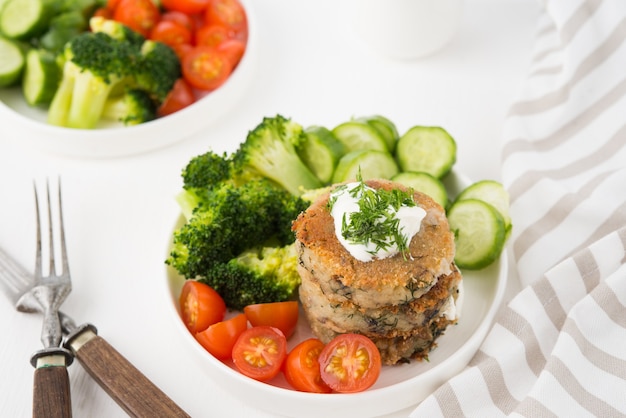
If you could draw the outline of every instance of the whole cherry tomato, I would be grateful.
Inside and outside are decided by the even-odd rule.
[[[119,0],[119,2],[115,7],[113,15],[113,19],[126,25],[132,29],[142,34],[143,36],[148,37],[151,30],[160,19],[160,11],[151,0]]]

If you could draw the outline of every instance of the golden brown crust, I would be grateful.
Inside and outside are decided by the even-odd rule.
[[[304,212],[295,220],[292,228],[295,232],[297,241],[315,254],[315,258],[325,265],[331,277],[337,279],[345,286],[358,289],[373,290],[388,287],[409,287],[413,289],[429,288],[442,273],[449,273],[446,270],[454,258],[454,238],[447,221],[443,208],[427,195],[419,192],[414,193],[416,203],[428,213],[423,221],[419,233],[414,236],[410,244],[410,257],[405,259],[401,253],[391,257],[365,262],[358,261],[348,252],[338,240],[335,234],[333,219],[328,209],[329,193],[322,195]],[[405,186],[386,180],[370,180],[365,183],[371,187],[385,189],[400,188],[406,190]]]

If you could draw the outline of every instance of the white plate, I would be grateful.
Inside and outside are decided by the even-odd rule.
[[[88,130],[64,128],[50,125],[46,122],[47,112],[43,109],[29,107],[24,100],[19,87],[8,88],[0,88],[0,121],[4,121],[2,129],[6,132],[5,136],[13,137],[19,146],[52,154],[80,158],[98,158],[127,156],[154,150],[168,146],[187,138],[217,120],[233,107],[243,95],[254,77],[257,63],[258,36],[255,16],[250,0],[240,0],[247,13],[249,34],[246,50],[239,64],[226,82],[218,89],[210,93],[192,105],[169,116],[135,126],[125,127],[118,123],[102,124],[96,129]]]
[[[459,325],[450,326],[438,340],[438,347],[429,354],[429,362],[414,361],[409,364],[383,367],[380,377],[373,387],[364,392],[353,394],[312,394],[291,390],[281,374],[270,384],[258,382],[244,376],[228,365],[216,359],[201,346],[188,331],[180,318],[178,299],[184,279],[171,268],[167,268],[165,287],[168,308],[177,328],[208,377],[215,380],[254,407],[275,414],[297,417],[322,417],[326,418],[352,416],[377,416],[394,412],[417,404],[443,383],[458,373],[465,367],[476,352],[491,326],[494,316],[502,300],[507,280],[507,265],[506,252],[502,252],[500,259],[485,269],[478,271],[463,271],[465,295]],[[300,315],[299,326],[287,345],[289,349],[304,339],[313,336],[305,319]],[[468,179],[453,173],[444,182],[453,197],[469,184]]]

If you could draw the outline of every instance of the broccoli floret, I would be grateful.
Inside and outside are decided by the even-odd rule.
[[[67,43],[63,53],[64,57],[63,73],[60,85],[50,105],[48,119],[51,124],[68,127],[89,129],[95,127],[101,117],[104,106],[110,92],[119,85],[132,80],[132,67],[128,64],[135,59],[136,53],[129,43],[117,41],[106,34],[86,32],[75,37]]]
[[[124,125],[131,126],[153,120],[157,117],[157,106],[150,95],[144,91],[139,89],[128,89],[125,93],[120,96],[110,97],[106,102],[103,111],[102,117],[109,120],[122,122]]]
[[[210,151],[192,158],[182,172],[183,186],[185,189],[194,188],[212,188],[217,185],[230,179],[233,173],[232,170],[233,165],[232,160],[228,157],[226,153],[220,155]]]
[[[213,287],[223,298],[228,308],[241,310],[246,306],[251,304],[283,301],[293,299],[301,280],[296,268],[298,259],[294,243],[281,247],[269,247],[263,246],[247,250],[235,258],[224,264],[216,264],[207,275],[199,279]]]
[[[246,139],[235,153],[234,160],[238,170],[253,170],[279,184],[292,194],[299,197],[306,189],[315,189],[320,187],[321,183],[317,178],[305,165],[296,153],[296,146],[305,139],[302,126],[295,122],[280,115],[270,118],[266,117],[255,129],[249,132]]]
[[[224,264],[246,250],[266,243],[273,240],[278,246],[293,243],[295,239],[290,229],[291,223],[308,204],[267,180],[252,180],[240,187],[226,181],[212,189],[190,188],[184,191],[193,202],[190,215],[186,223],[174,233],[174,245],[167,263],[174,267],[178,272],[186,277],[206,276],[216,264]]]
[[[151,40],[147,40],[142,44],[141,51],[140,65],[136,76],[137,86],[149,92],[159,103],[163,102],[173,87],[175,82],[181,77],[182,73],[179,58],[171,47],[161,42]]]
[[[98,32],[105,33],[117,40],[130,42],[135,47],[140,48],[145,41],[145,37],[139,33],[133,30],[129,27],[119,22],[112,19],[107,19],[101,16],[94,16],[89,21],[89,27],[92,32],[96,33]]]

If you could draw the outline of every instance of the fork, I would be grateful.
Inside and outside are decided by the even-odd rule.
[[[43,269],[44,263],[42,255],[42,230],[44,226],[43,217],[39,208],[38,188],[34,186],[37,221],[37,241],[35,274],[33,286],[19,297],[15,307],[20,311],[27,312],[40,311],[44,314],[41,335],[41,341],[44,348],[34,353],[31,358],[31,363],[35,369],[33,392],[33,417],[72,417],[69,378],[67,367],[73,362],[73,354],[68,350],[60,346],[63,338],[58,310],[72,289],[68,266],[63,223],[60,184],[58,194],[58,225],[60,246],[61,272],[56,272],[57,262],[54,249],[54,237],[49,184],[46,182],[45,192],[46,196],[49,254],[49,267],[47,273]]]
[[[71,363],[72,353],[85,369],[94,379],[130,416],[139,417],[165,416],[172,417],[188,417],[188,415],[112,346],[97,334],[97,329],[91,324],[76,325],[71,317],[59,311],[57,316],[63,333],[67,336],[64,345],[68,350],[60,349],[65,355],[70,354],[67,360]],[[0,287],[20,311],[32,313],[44,311],[41,306],[33,297],[27,296],[36,286],[36,279],[0,248]],[[69,280],[69,271],[63,233],[62,246],[64,272]],[[38,249],[38,267],[40,254]],[[52,416],[48,410],[48,416]],[[38,232],[38,242],[40,237]]]

